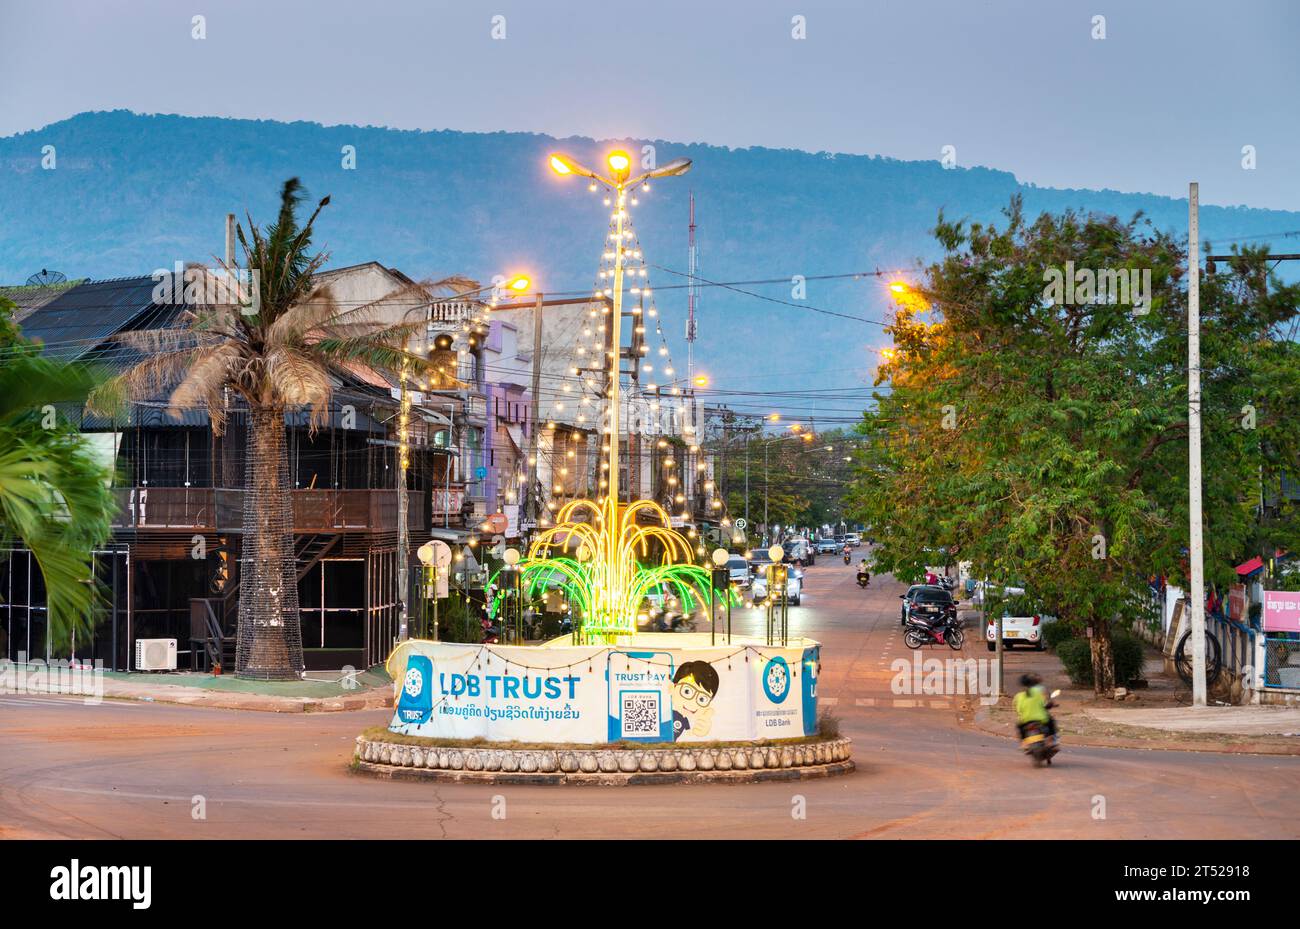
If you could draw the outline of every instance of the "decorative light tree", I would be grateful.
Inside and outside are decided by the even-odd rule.
[[[524,588],[532,594],[554,583],[563,587],[582,613],[581,625],[574,624],[575,642],[612,644],[621,636],[634,634],[640,605],[649,594],[674,589],[688,608],[708,599],[710,572],[693,562],[694,548],[672,528],[669,514],[653,501],[641,500],[621,504],[619,494],[620,410],[620,350],[626,240],[627,203],[629,192],[646,186],[651,179],[684,174],[691,167],[690,159],[680,159],[632,177],[631,157],[619,149],[606,157],[611,176],[603,176],[560,152],[550,156],[550,166],[561,176],[583,176],[612,192],[615,206],[613,241],[614,263],[609,326],[612,350],[604,432],[608,443],[607,479],[603,483],[604,495],[599,501],[579,500],[569,502],[557,513],[555,524],[538,535],[531,544],[528,556],[517,565]]]

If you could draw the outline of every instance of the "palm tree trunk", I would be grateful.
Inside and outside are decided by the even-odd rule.
[[[299,679],[304,667],[293,538],[293,509],[283,409],[260,408],[250,410],[244,492],[236,670],[237,677],[264,680]]]

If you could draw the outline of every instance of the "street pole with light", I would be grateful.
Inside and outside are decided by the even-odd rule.
[[[728,642],[730,642],[730,600],[729,591],[730,583],[729,572],[726,566],[730,558],[730,553],[728,549],[719,546],[712,552],[711,557],[714,567],[711,577],[710,594],[710,609],[711,645],[716,644],[716,620],[717,616],[716,601],[716,594],[718,590],[723,590],[725,599],[728,605]]]
[[[1199,269],[1199,184],[1193,181],[1189,187],[1188,330],[1188,415],[1189,437],[1189,511],[1190,609],[1191,617],[1193,707],[1207,706],[1205,603],[1203,559],[1202,473],[1201,441],[1202,423],[1201,411]]]
[[[788,568],[782,563],[785,553],[782,545],[774,544],[767,550],[771,563],[767,568],[766,631],[767,645],[771,646],[775,644],[776,630],[780,629],[781,644],[786,646],[788,637],[788,604],[786,594],[786,588]],[[779,603],[779,616],[776,608]]]
[[[522,587],[521,580],[521,571],[517,566],[521,556],[518,550],[512,547],[506,549],[503,554],[506,571],[510,572],[510,579],[512,583],[514,607],[512,620],[514,644],[523,644],[523,606],[521,594]]]
[[[539,290],[532,304],[533,346],[531,365],[530,427],[527,474],[527,492],[523,502],[525,515],[536,524],[540,522],[541,501],[537,491],[537,478],[539,447],[540,388],[543,322],[543,311],[546,307],[584,305],[596,302],[605,302],[608,308],[610,300],[604,297],[582,298],[548,299]],[[493,308],[495,312],[527,308],[528,304],[515,303],[498,305]]]
[[[605,158],[612,176],[603,176],[562,153],[553,153],[549,159],[550,166],[558,175],[586,177],[615,192],[615,260],[611,315],[611,341],[613,353],[608,393],[608,423],[606,430],[610,438],[610,452],[608,494],[616,508],[619,500],[619,473],[618,462],[620,425],[619,421],[621,366],[621,324],[625,249],[624,230],[627,192],[655,178],[682,175],[691,169],[691,159],[676,159],[660,167],[631,177],[631,158],[624,150],[614,150]]]
[[[410,580],[409,558],[408,475],[410,458],[409,431],[411,400],[408,388],[409,364],[404,356],[399,368],[398,460],[397,491],[397,575],[399,579],[398,592],[398,639],[404,641],[409,638],[409,618],[408,595]],[[471,299],[486,291],[497,289],[500,285],[495,283],[488,286],[442,298],[432,298],[427,306],[432,320],[432,307],[437,304]],[[514,291],[527,290],[530,283],[526,277],[517,276],[506,285]],[[403,355],[409,353],[409,335],[403,338]]]
[[[549,159],[550,167],[560,176],[576,175],[589,178],[595,183],[615,192],[615,260],[611,315],[611,341],[612,353],[607,401],[608,417],[606,432],[609,438],[607,505],[611,519],[617,515],[620,501],[619,484],[621,354],[621,325],[625,255],[624,233],[628,190],[647,185],[650,179],[682,175],[691,169],[691,159],[676,159],[660,167],[631,177],[631,159],[626,151],[616,150],[609,153],[606,159],[611,175],[606,177],[584,166],[571,157],[561,153],[553,153]],[[618,575],[621,552],[619,546],[609,545],[604,547],[604,576],[611,579]]]

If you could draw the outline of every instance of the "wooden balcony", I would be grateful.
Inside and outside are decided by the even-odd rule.
[[[243,490],[223,488],[135,487],[115,489],[119,511],[113,523],[115,529],[156,530],[182,530],[240,532],[243,522]],[[294,529],[298,533],[336,531],[380,532],[397,530],[397,491],[389,490],[356,490],[300,489],[293,491]],[[424,493],[408,491],[408,524],[414,531],[429,525],[431,502]]]

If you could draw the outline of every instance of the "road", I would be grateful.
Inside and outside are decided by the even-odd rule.
[[[388,719],[382,711],[284,715],[122,702],[87,706],[72,698],[0,696],[0,837],[257,838],[536,837],[953,838],[1294,838],[1300,835],[1298,758],[1066,747],[1052,768],[1034,771],[1012,742],[969,727],[970,708],[959,698],[902,698],[890,690],[892,660],[909,655],[901,640],[897,597],[904,587],[880,577],[864,592],[839,560],[826,559],[807,572],[804,605],[791,609],[791,630],[824,642],[820,695],[855,742],[856,773],[824,780],[725,786],[560,787],[492,786],[381,781],[348,772],[356,732]],[[742,613],[735,631],[758,631],[759,613]],[[967,644],[968,657],[987,657],[981,640]],[[194,818],[196,798],[203,798],[205,817]]]

